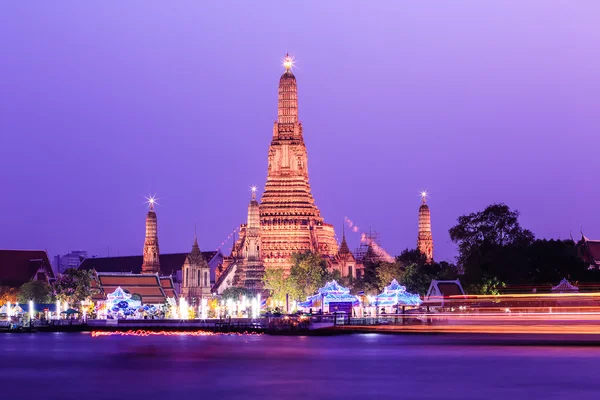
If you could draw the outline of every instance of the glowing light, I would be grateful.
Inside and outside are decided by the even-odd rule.
[[[251,186],[251,192],[254,193],[257,191],[257,187],[255,186]]]
[[[262,335],[262,333],[245,332],[241,333],[228,333],[204,331],[161,331],[135,330],[130,330],[128,331],[115,332],[107,331],[92,331],[91,333],[92,337],[111,336],[115,335],[120,336],[138,336],[142,337],[153,336],[207,336],[224,335],[233,336],[231,335],[242,336],[253,335],[255,336]]]
[[[34,317],[34,305],[33,301],[29,301],[29,309],[30,319],[33,319]]]
[[[57,300],[56,303],[56,318],[59,319],[60,319],[61,305],[60,301]]]
[[[155,196],[157,195],[156,194],[145,197],[145,203],[148,204],[150,209],[153,210],[155,205],[159,205],[158,200],[159,199]]]
[[[10,318],[12,316],[11,303],[9,302],[6,303],[7,311],[7,317]]]
[[[292,67],[294,67],[294,61],[293,57],[289,56],[287,53],[283,60],[283,65],[286,70],[287,71],[291,70]]]
[[[427,191],[424,190],[420,192],[421,197],[424,199],[428,196],[428,195]]]

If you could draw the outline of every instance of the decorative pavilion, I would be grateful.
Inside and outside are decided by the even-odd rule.
[[[422,304],[422,300],[418,294],[413,294],[406,291],[406,287],[399,284],[396,279],[393,279],[389,286],[385,287],[382,293],[376,296],[375,301],[375,305],[379,307],[415,306],[418,306]]]
[[[307,301],[298,303],[298,307],[305,309],[309,309],[311,308],[319,310],[320,308],[323,312],[344,311],[350,314],[353,306],[358,306],[360,303],[359,299],[355,296],[350,294],[350,290],[342,286],[334,280],[332,280],[319,289],[317,294],[308,297]]]

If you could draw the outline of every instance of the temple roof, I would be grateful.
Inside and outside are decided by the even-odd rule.
[[[197,238],[195,237],[191,252],[189,253],[188,257],[191,263],[198,264],[202,263],[206,261],[202,253],[199,248],[198,241],[197,243]]]
[[[340,247],[338,251],[338,254],[351,254],[351,253],[346,241],[345,235],[343,235],[342,241]]]
[[[116,289],[120,287],[132,294],[136,293],[141,295],[143,304],[163,304],[167,297],[176,297],[171,279],[167,277],[160,278],[156,275],[148,274],[106,273],[98,273],[98,281],[105,294],[113,293]]]
[[[35,276],[40,267],[44,267],[50,278],[54,278],[54,273],[51,267],[46,251],[42,250],[0,250],[0,286],[18,287],[32,280]]]
[[[567,292],[578,292],[579,288],[578,287],[573,285],[565,278],[563,278],[557,286],[552,287],[551,291],[554,292],[562,293]]]
[[[295,76],[292,72],[288,70],[281,75],[280,80],[280,81],[286,79],[284,80],[291,79],[296,80]]]
[[[143,260],[143,255],[137,256],[112,257],[94,258],[88,258],[83,261],[78,269],[89,270],[95,270],[100,273],[103,272],[112,272],[140,274]],[[171,275],[180,270],[189,254],[190,253],[173,253],[171,254],[160,254],[159,257],[161,269],[161,275]],[[218,254],[218,251],[210,251],[206,252],[200,252],[204,259],[210,261]]]
[[[600,240],[591,240],[582,235],[582,239],[579,243],[579,252],[582,259],[587,263],[591,265],[595,265],[600,267]]]

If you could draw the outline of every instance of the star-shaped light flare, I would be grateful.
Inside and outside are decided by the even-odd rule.
[[[283,60],[283,65],[286,70],[287,71],[291,70],[291,68],[295,66],[294,58],[292,57],[288,54],[287,53]]]
[[[158,200],[158,199],[156,196],[156,194],[145,197],[144,198],[146,199],[145,203],[149,205],[149,209],[152,210],[154,210],[154,206],[157,205],[159,205]]]

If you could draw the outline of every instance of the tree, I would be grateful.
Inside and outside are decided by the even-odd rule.
[[[422,295],[426,294],[431,282],[433,279],[442,280],[454,280],[457,276],[457,270],[455,266],[446,262],[441,262],[422,265],[413,264],[405,268],[404,275],[400,278],[399,283],[406,286],[408,292]]]
[[[505,282],[509,278],[520,280],[523,277],[516,277],[523,272],[523,251],[533,243],[534,236],[530,231],[521,227],[518,221],[519,212],[511,210],[506,204],[492,204],[482,211],[459,217],[457,224],[449,230],[451,240],[459,246],[458,267],[464,272],[468,283],[481,283],[484,279],[495,278]]]
[[[419,249],[415,248],[416,249],[410,249],[406,248],[408,249],[403,250],[400,255],[396,257],[396,261],[405,267],[411,265],[415,264],[420,265],[425,265],[427,260],[425,254],[421,253]]]
[[[277,268],[267,269],[264,274],[263,281],[265,289],[269,290],[271,298],[277,302],[285,302],[286,298],[286,295],[291,295],[295,292],[295,287],[284,270]]]
[[[392,263],[388,262],[380,262],[376,270],[377,281],[378,289],[381,290],[386,286],[390,284],[393,279],[400,280],[404,274],[404,269],[401,263],[397,262]]]
[[[290,279],[295,289],[292,293],[295,299],[300,299],[304,300],[305,297],[315,294],[319,288],[325,284],[327,276],[327,264],[320,254],[309,252],[292,254],[292,266],[290,272]]]
[[[505,283],[500,281],[495,277],[490,278],[485,278],[481,284],[474,284],[470,286],[467,291],[468,293],[472,294],[474,293],[484,295],[494,295],[496,296],[500,294],[502,289],[506,287]]]
[[[222,296],[223,299],[231,299],[236,301],[241,299],[244,296],[249,299],[253,297],[254,297],[254,293],[250,290],[242,287],[229,287],[223,291]]]
[[[587,269],[587,267],[578,255],[575,243],[571,240],[536,240],[527,249],[526,256],[528,265],[526,279],[527,283],[546,283],[556,285],[561,279],[566,278],[572,281],[597,281],[597,276]]]
[[[32,301],[36,303],[50,303],[52,300],[52,288],[46,282],[40,281],[31,281],[22,285],[19,289],[17,298],[20,303],[25,303],[29,301]]]
[[[0,287],[0,305],[3,305],[9,302],[13,304],[17,303],[18,289],[16,288],[9,287],[5,286],[1,286],[3,287]]]
[[[70,268],[65,271],[54,283],[53,287],[55,297],[62,302],[67,302],[71,304],[77,304],[91,298],[93,294],[92,282],[96,279],[93,271],[81,270]]]

